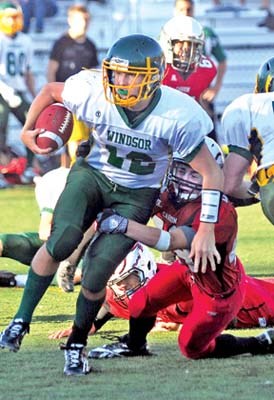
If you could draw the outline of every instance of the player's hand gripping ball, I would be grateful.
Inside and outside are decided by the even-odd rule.
[[[59,149],[65,145],[68,141],[71,135],[73,127],[73,116],[71,112],[61,103],[53,103],[45,108],[41,113],[37,119],[35,124],[35,128],[41,128],[45,131],[38,135],[36,140],[38,146],[42,149],[52,148],[52,151]]]

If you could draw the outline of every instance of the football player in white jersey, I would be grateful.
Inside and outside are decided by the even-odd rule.
[[[8,0],[0,3],[0,151],[7,152],[7,136],[8,118],[10,111],[23,126],[25,122],[26,115],[30,105],[30,98],[35,97],[34,77],[31,69],[33,53],[32,43],[30,37],[22,32],[23,26],[23,13],[18,3],[12,0]],[[27,148],[27,168],[32,166],[33,155]]]
[[[35,140],[41,129],[33,129],[37,117],[46,106],[56,101],[63,102],[77,117],[93,129],[93,144],[88,156],[74,164],[68,176],[67,182],[54,211],[53,225],[50,237],[34,257],[20,306],[12,322],[0,335],[0,346],[17,351],[25,334],[29,331],[29,326],[34,311],[51,282],[60,262],[68,257],[79,244],[85,231],[95,220],[97,214],[105,208],[113,207],[126,217],[147,224],[158,195],[169,161],[169,157],[175,150],[203,176],[203,202],[200,227],[194,238],[190,254],[197,269],[203,268],[208,261],[214,271],[221,258],[215,246],[214,225],[218,220],[220,198],[223,187],[223,175],[204,142],[204,138],[212,129],[212,123],[208,115],[194,99],[178,91],[161,85],[165,68],[165,59],[162,48],[156,40],[141,34],[133,34],[121,38],[112,45],[103,61],[102,70],[85,70],[71,77],[64,83],[47,83],[32,103],[21,136],[24,143],[36,154],[48,154],[52,149],[40,150]],[[111,275],[136,242],[121,235],[98,234],[90,243],[84,257],[82,287],[77,300],[76,314],[72,331],[65,346],[65,375],[83,375],[90,372],[84,350],[91,326],[104,300],[107,282]]]
[[[257,164],[256,175],[256,179],[259,186],[260,199],[263,212],[269,221],[274,225],[274,185],[273,181],[274,171],[274,111],[273,72],[273,60],[270,59],[261,65],[257,75],[255,93],[243,95],[232,102],[225,110],[222,117],[222,142],[228,146],[229,153],[225,161],[223,170],[225,177],[225,193],[232,197],[236,205],[247,205],[258,201],[252,189],[251,182],[244,179],[248,168],[254,160]]]

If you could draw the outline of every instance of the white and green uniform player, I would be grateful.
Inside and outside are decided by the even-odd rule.
[[[0,149],[4,149],[6,144],[6,137],[9,112],[12,112],[22,125],[24,124],[27,111],[30,105],[30,98],[34,95],[33,78],[31,71],[31,67],[33,63],[33,49],[31,39],[29,36],[21,32],[23,25],[23,15],[20,7],[10,1],[5,1],[0,4]]]
[[[264,213],[271,223],[274,224],[274,182],[273,184],[274,171],[274,92],[269,93],[259,93],[242,95],[231,103],[225,110],[223,114],[222,121],[223,133],[222,142],[228,146],[229,154],[225,162],[224,168],[225,180],[225,192],[230,195],[237,197],[245,198],[243,190],[249,187],[245,185],[244,179],[247,169],[251,164],[254,159],[257,164],[256,176],[260,189],[260,193],[261,205]],[[247,198],[251,196],[246,193]]]
[[[76,115],[77,119],[82,120],[93,130],[91,151],[85,160],[79,161],[72,167],[66,187],[55,210],[53,232],[47,243],[47,249],[55,259],[60,260],[69,257],[74,242],[75,247],[85,231],[103,208],[114,208],[122,214],[145,224],[148,220],[157,197],[169,162],[169,154],[177,150],[187,162],[191,161],[199,150],[204,141],[204,137],[212,128],[211,120],[201,107],[190,97],[168,87],[164,86],[158,89],[148,107],[143,112],[129,113],[126,109],[106,101],[101,85],[102,75],[100,71],[91,71],[87,70],[73,76],[66,81],[62,96],[64,104]],[[103,289],[110,275],[132,247],[133,241],[121,235],[113,236],[102,235],[92,246],[92,257],[97,259],[86,271],[89,288],[96,292]],[[84,268],[91,256],[88,252]]]
[[[112,46],[104,59],[102,72],[87,70],[73,76],[64,83],[51,83],[45,86],[36,97],[27,115],[27,120],[21,135],[23,142],[37,154],[48,153],[51,149],[41,150],[35,142],[34,122],[43,108],[56,101],[61,101],[81,120],[93,130],[90,154],[84,159],[77,161],[70,170],[65,187],[55,207],[50,237],[34,257],[20,306],[10,326],[0,334],[0,346],[18,350],[23,336],[27,332],[34,311],[51,282],[60,261],[67,259],[78,246],[87,230],[105,208],[113,208],[121,215],[143,224],[148,222],[168,166],[170,156],[175,151],[203,175],[203,202],[199,227],[192,243],[192,248],[195,267],[204,267],[209,256],[213,269],[215,265],[214,258],[220,256],[215,247],[214,223],[218,221],[219,206],[223,184],[222,173],[204,143],[204,138],[212,129],[212,121],[198,103],[187,95],[168,87],[161,87],[165,69],[165,59],[162,48],[154,39],[142,34],[133,34],[119,39]],[[76,312],[73,328],[65,347],[65,360],[64,374],[69,375],[82,375],[90,372],[83,351],[91,326],[104,299],[107,282],[115,269],[130,251],[135,241],[122,234],[110,235],[99,232],[88,246],[83,261],[82,288],[77,299]],[[161,235],[159,248],[164,247],[170,235]],[[22,325],[14,337],[9,332],[18,324]],[[117,228],[114,223],[113,230]]]
[[[106,102],[104,94],[101,87],[102,75],[101,71],[83,71],[73,76],[66,81],[63,96],[64,104],[75,113],[78,119],[84,121],[93,130],[92,139],[93,144],[90,152],[86,159],[86,163],[103,174],[114,185],[120,185],[130,189],[147,188],[159,189],[168,164],[170,150],[179,152],[184,159],[191,161],[212,125],[207,116],[194,101],[190,101],[187,95],[182,96],[179,92],[164,86],[156,92],[152,101],[144,112],[140,112],[132,118],[130,113],[126,112],[125,108]]]

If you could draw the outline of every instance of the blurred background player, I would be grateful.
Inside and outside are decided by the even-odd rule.
[[[205,37],[205,43],[203,51],[206,56],[212,57],[216,64],[217,69],[217,73],[216,77],[214,81],[207,90],[205,90],[202,96],[203,105],[211,117],[216,127],[216,120],[218,116],[215,113],[214,100],[218,94],[221,89],[224,77],[227,67],[227,57],[224,49],[221,43],[217,34],[211,27],[207,26],[203,26],[204,33]],[[194,0],[175,0],[174,11],[174,15],[183,15],[187,16],[194,17],[195,11],[195,4]],[[212,133],[212,138],[216,140],[217,138],[215,131],[215,138]]]
[[[205,43],[204,34],[202,26],[198,21],[191,17],[180,15],[169,20],[163,27],[160,34],[160,43],[165,53],[167,65],[163,82],[163,84],[172,87],[185,93],[193,97],[203,106],[203,94],[209,87],[216,75],[217,71],[215,65],[211,59],[203,54],[203,50]]]
[[[44,21],[46,17],[52,17],[56,15],[58,11],[57,0],[20,0],[20,4],[22,8],[24,16],[24,27],[23,32],[28,33],[30,30],[32,17],[35,21],[35,33],[42,33],[44,30]]]
[[[23,26],[23,14],[19,4],[15,1],[9,0],[0,2],[0,152],[6,155],[3,172],[15,173],[21,176],[22,183],[27,183],[31,182],[35,174],[33,170],[33,153],[27,148],[27,163],[22,163],[14,149],[9,149],[7,143],[7,133],[9,113],[12,113],[22,125],[25,123],[26,115],[29,108],[31,99],[35,96],[34,78],[31,70],[33,53],[32,45],[30,37],[22,32]],[[0,182],[0,188],[5,187],[5,180],[2,175]]]
[[[94,68],[98,67],[98,52],[96,46],[92,40],[87,37],[87,31],[91,20],[91,16],[88,9],[84,5],[79,3],[69,7],[67,13],[68,31],[55,42],[51,51],[47,71],[47,76],[48,82],[64,82],[70,76],[78,72],[84,68]],[[79,121],[74,116],[74,125],[72,134],[68,144],[69,161],[63,156],[62,166],[69,166],[69,162],[75,162],[76,156],[76,150],[80,142],[88,139],[90,132],[89,128],[84,123]]]

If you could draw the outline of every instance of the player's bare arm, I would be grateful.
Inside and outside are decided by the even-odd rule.
[[[224,175],[224,192],[228,195],[238,198],[251,198],[252,196],[248,193],[248,189],[250,185],[250,181],[245,181],[244,177],[250,164],[248,160],[240,155],[234,152],[228,154],[225,161],[223,169]]]
[[[188,242],[183,231],[177,228],[167,232],[158,228],[141,224],[133,220],[123,217],[111,209],[107,209],[97,217],[97,228],[99,232],[114,234],[115,233],[122,233],[126,236],[137,241],[139,241],[148,246],[163,251],[182,249],[186,249],[188,246]]]
[[[97,217],[97,228],[99,232],[111,234],[122,233],[130,238],[145,244],[160,251],[179,250],[189,250],[192,239],[191,240],[187,238],[184,232],[180,227],[173,229],[168,232],[157,228],[144,225],[130,219],[123,217],[111,209],[107,209]],[[198,234],[198,238],[201,242],[201,248],[204,253],[201,253],[201,261],[196,270],[194,265],[193,272],[198,272],[200,267],[202,272],[206,273],[206,268],[209,262],[213,271],[216,269],[214,256],[219,264],[221,259],[220,256],[215,247],[215,242],[214,231],[213,234],[213,241],[205,241],[203,235],[210,235],[210,231],[212,224],[205,224],[206,228],[209,227],[208,229],[201,229],[201,231],[194,236],[195,239]],[[203,263],[207,264],[205,268],[203,267]]]
[[[64,85],[63,83],[56,82],[45,85],[43,88],[33,101],[27,115],[27,118],[25,124],[21,133],[21,138],[24,144],[32,151],[37,154],[49,154],[52,150],[51,148],[45,149],[41,149],[37,146],[36,142],[36,138],[41,131],[41,129],[34,129],[35,123],[37,118],[43,109],[49,105],[55,102],[62,102],[62,93]]]
[[[211,220],[205,214],[205,218],[202,219],[198,230],[192,242],[190,257],[193,257],[194,261],[194,272],[198,272],[201,267],[201,272],[205,272],[209,261],[212,271],[216,270],[216,262],[220,263],[220,256],[215,246],[214,223],[217,222],[218,216],[216,215],[216,220]],[[220,200],[224,185],[224,179],[222,170],[217,165],[210,153],[206,145],[203,145],[201,149],[194,159],[190,163],[191,167],[199,173],[203,178],[202,194],[206,195],[208,199],[215,198]],[[215,203],[215,209],[218,214],[219,204]],[[202,205],[201,215],[204,214]]]

